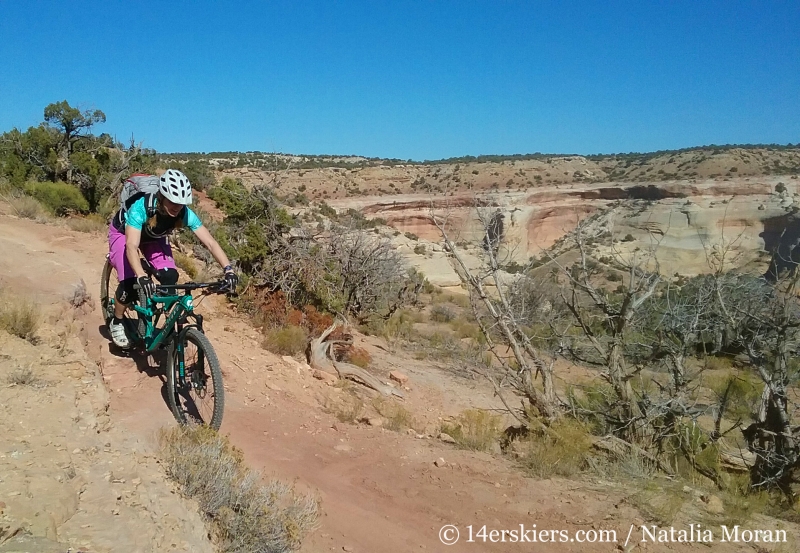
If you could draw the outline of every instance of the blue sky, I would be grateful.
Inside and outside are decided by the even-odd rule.
[[[421,160],[466,155],[528,153],[604,153],[669,149],[715,143],[800,143],[800,3],[796,1],[517,1],[238,1],[72,1],[0,0],[0,131],[39,124],[46,104],[64,99],[83,108],[102,108],[108,119],[95,132],[109,132],[124,141],[132,137],[161,152],[251,150],[317,154],[351,154]]]

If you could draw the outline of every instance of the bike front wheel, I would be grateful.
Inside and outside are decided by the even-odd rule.
[[[108,324],[114,313],[112,299],[119,283],[116,271],[112,266],[108,258],[106,258],[105,264],[102,272],[101,279],[100,300],[101,308],[105,323]]]
[[[222,421],[224,406],[224,391],[221,368],[216,354],[208,338],[196,328],[189,328],[186,332],[175,338],[168,349],[167,362],[167,389],[170,408],[177,421],[183,425],[193,422],[218,430]]]

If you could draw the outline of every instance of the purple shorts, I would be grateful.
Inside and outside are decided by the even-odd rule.
[[[119,281],[137,277],[126,256],[126,240],[125,235],[116,229],[112,224],[109,229],[109,259],[112,266],[116,269]],[[149,241],[140,243],[139,249],[144,257],[151,263],[156,270],[165,269],[177,269],[172,255],[172,251],[166,237],[153,241]]]

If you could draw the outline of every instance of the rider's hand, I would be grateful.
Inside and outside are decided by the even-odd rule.
[[[148,298],[152,297],[156,292],[156,287],[155,283],[151,280],[149,276],[142,276],[137,278],[137,283],[140,289],[140,299],[143,306],[145,306]]]
[[[230,292],[235,292],[239,280],[237,275],[233,272],[226,272],[224,276],[224,280]]]

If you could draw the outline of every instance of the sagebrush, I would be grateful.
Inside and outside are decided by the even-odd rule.
[[[202,426],[184,426],[161,430],[159,434],[160,453],[164,460],[168,475],[179,484],[184,494],[197,501],[202,512],[212,527],[212,535],[221,553],[281,553],[298,549],[304,536],[315,527],[319,516],[319,506],[316,498],[301,494],[291,485],[275,480],[265,481],[260,474],[248,468],[244,463],[242,453],[212,429]]]

